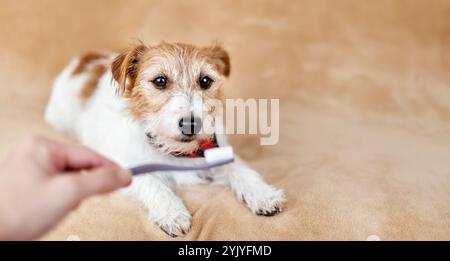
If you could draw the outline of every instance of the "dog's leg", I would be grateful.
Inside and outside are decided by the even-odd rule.
[[[121,192],[136,199],[144,205],[148,210],[149,219],[156,224],[169,235],[173,237],[179,236],[185,234],[190,230],[191,224],[191,216],[180,198],[172,191],[170,187],[166,184],[158,177],[150,175],[137,177],[128,188],[122,190]]]
[[[281,211],[282,205],[285,201],[284,193],[281,190],[267,184],[257,172],[246,165],[243,161],[236,157],[235,163],[217,169],[218,173],[213,173],[226,178],[227,184],[238,198],[238,200],[246,204],[254,214],[268,216],[274,215]]]

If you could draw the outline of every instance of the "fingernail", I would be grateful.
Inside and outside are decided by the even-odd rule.
[[[116,163],[112,161],[108,160],[105,162],[105,166],[108,167],[114,167],[119,168],[119,165]]]
[[[128,186],[131,181],[131,173],[130,171],[126,169],[123,169],[119,171],[119,175],[122,181],[124,182],[125,186],[126,186],[127,184]]]

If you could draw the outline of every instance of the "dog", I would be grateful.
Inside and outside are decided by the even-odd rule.
[[[216,44],[206,47],[198,47],[186,44],[163,42],[157,45],[151,46],[139,43],[121,53],[89,53],[72,60],[55,80],[45,114],[45,120],[55,128],[76,138],[83,144],[108,157],[124,167],[130,167],[151,162],[185,164],[200,160],[195,158],[188,160],[182,156],[193,156],[205,141],[222,146],[228,145],[226,136],[200,132],[194,125],[208,125],[214,129],[216,115],[211,102],[224,99],[222,87],[230,72],[230,59],[228,53],[221,46]],[[148,211],[148,218],[170,236],[175,237],[187,233],[191,227],[191,215],[179,197],[170,188],[177,185],[211,184],[229,187],[240,202],[244,202],[255,215],[270,216],[279,213],[285,200],[285,196],[281,190],[267,184],[257,172],[246,165],[243,160],[236,158],[234,163],[206,171],[176,173],[172,172],[163,172],[136,176],[130,186],[121,190],[122,194],[132,197],[143,205]],[[202,102],[200,106],[194,104],[195,97],[200,97]],[[207,116],[214,120],[207,122],[201,122]]]

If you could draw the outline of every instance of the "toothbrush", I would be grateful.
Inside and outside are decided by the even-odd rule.
[[[147,164],[134,167],[130,169],[132,175],[136,175],[159,171],[181,171],[200,170],[204,170],[228,164],[234,162],[234,157],[233,150],[231,146],[224,147],[220,147],[208,149],[204,151],[204,155],[206,163],[202,164],[188,166],[184,166],[165,164]]]

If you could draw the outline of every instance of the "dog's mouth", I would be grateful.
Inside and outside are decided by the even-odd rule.
[[[184,143],[188,143],[196,139],[196,137],[194,136],[190,136],[192,137],[183,137],[175,138],[176,141]]]
[[[161,143],[156,141],[155,136],[153,135],[149,132],[147,133],[146,134],[148,143],[158,149],[160,149],[165,145]]]
[[[177,137],[172,139],[177,142],[186,144],[186,150],[178,148],[177,150],[171,150],[169,146],[166,146],[161,140],[156,138],[156,136],[149,132],[146,135],[148,139],[149,144],[150,144],[157,149],[164,153],[169,154],[176,157],[189,157],[187,158],[203,157],[203,151],[207,149],[213,148],[218,146],[215,135],[212,135],[209,139],[198,140],[196,136],[188,137]],[[194,144],[194,140],[196,143]]]

